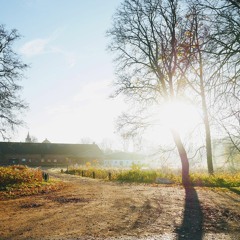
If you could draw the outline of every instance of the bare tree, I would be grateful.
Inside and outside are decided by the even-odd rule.
[[[210,35],[210,29],[211,27],[205,19],[209,17],[205,14],[204,14],[202,9],[198,7],[194,1],[191,1],[185,16],[183,20],[184,28],[182,32],[182,36],[178,40],[178,52],[180,60],[178,67],[181,73],[182,79],[185,80],[185,84],[190,88],[191,93],[195,93],[197,96],[200,107],[201,106],[203,118],[203,122],[205,130],[205,141],[208,171],[212,175],[214,171],[213,168],[213,164],[211,136],[211,130],[209,116],[209,112],[211,108],[208,102],[209,96],[211,93],[210,89],[217,84],[212,77],[215,75],[216,64],[211,62],[210,56],[206,51],[212,46],[208,44],[208,38]]]
[[[212,30],[208,37],[208,44],[212,46],[207,50],[212,59],[216,62],[217,68],[215,72],[215,77],[219,81],[214,86],[214,104],[215,112],[214,117],[220,126],[221,125],[236,148],[238,145],[239,137],[237,137],[236,133],[240,132],[239,124],[240,118],[239,119],[240,83],[240,16],[240,0],[222,0],[218,1],[200,0],[196,0],[197,4],[209,15],[208,20],[212,26]]]
[[[113,148],[113,144],[111,139],[104,138],[98,145],[100,148],[104,153],[105,154],[109,154],[113,152],[114,151]]]
[[[37,137],[36,137],[32,135],[31,136],[31,142],[34,143],[38,143],[38,141]]]
[[[81,138],[81,142],[80,140],[81,144],[92,144],[94,142],[91,138],[87,137],[85,137]]]
[[[225,97],[225,104],[223,103],[221,108],[221,112],[218,117],[217,119],[218,123],[225,131],[229,140],[231,147],[231,152],[238,152],[240,155],[240,101],[237,101],[234,96],[231,95],[231,93],[230,92],[230,97],[227,95]],[[231,97],[234,98],[232,101]]]
[[[218,60],[222,62],[221,67],[226,71],[225,77],[232,81],[239,80],[240,74],[240,40],[239,36],[240,32],[240,2],[237,0],[224,0],[213,2],[215,1],[208,1],[204,0],[202,5],[209,11],[210,8],[212,17],[211,15],[210,21],[214,24],[213,25],[214,30],[210,37],[211,44],[214,46],[214,50],[211,51],[211,54],[216,56]]]
[[[231,3],[233,7],[238,8],[236,9],[240,9],[240,0],[227,0],[227,2]]]
[[[179,7],[178,0],[125,0],[118,9],[114,16],[113,28],[108,31],[108,35],[112,38],[112,42],[109,47],[111,51],[117,52],[116,62],[117,64],[117,72],[118,78],[115,83],[117,88],[116,94],[122,93],[132,99],[137,101],[146,106],[163,102],[168,103],[177,99],[183,93],[183,87],[179,90],[181,80],[176,72],[178,59],[177,48],[177,43],[176,39],[181,27],[179,23],[180,19],[178,11]],[[178,131],[172,127],[171,132],[179,154],[182,166],[182,181],[185,185],[189,184],[189,163],[187,153]]]
[[[10,137],[10,130],[14,130],[14,128],[23,122],[18,118],[17,114],[27,107],[26,103],[22,101],[19,95],[21,88],[17,83],[23,76],[23,72],[28,66],[22,62],[17,54],[13,51],[12,46],[13,44],[20,36],[15,29],[8,32],[3,25],[0,25],[0,132],[4,140],[5,139]]]
[[[239,151],[240,127],[240,116],[239,112],[240,95],[240,0],[225,0],[220,2],[218,6],[214,11],[215,15],[215,19],[221,23],[215,34],[212,40],[215,41],[215,48],[217,49],[217,53],[222,62],[224,63],[221,69],[224,74],[223,79],[224,84],[222,88],[223,90],[220,95],[220,99],[224,102],[221,109],[224,114],[225,115],[221,114],[221,123],[227,134],[235,149],[235,151]]]

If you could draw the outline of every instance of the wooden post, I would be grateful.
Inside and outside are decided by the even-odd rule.
[[[49,181],[49,174],[44,172],[42,172],[42,176],[45,182]]]
[[[111,172],[110,171],[108,175],[110,182],[111,180]]]
[[[95,172],[93,172],[93,177],[95,180]]]
[[[84,170],[82,170],[82,177],[84,177]]]

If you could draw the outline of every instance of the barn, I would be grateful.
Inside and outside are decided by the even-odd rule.
[[[103,158],[103,154],[99,147],[95,144],[73,144],[42,142],[44,143],[12,142],[0,142],[0,165],[11,165],[18,164],[37,167],[38,166],[64,166],[72,164],[84,164],[88,162],[101,162]]]

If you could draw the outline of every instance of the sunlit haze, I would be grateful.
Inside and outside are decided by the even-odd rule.
[[[170,129],[177,129],[183,139],[195,138],[193,137],[197,135],[199,139],[194,140],[195,143],[201,141],[201,139],[199,135],[199,131],[196,131],[196,128],[200,126],[201,122],[201,111],[194,105],[187,102],[181,101],[174,101],[174,102],[162,104],[163,105],[156,106],[151,109],[151,126],[146,132],[145,137],[147,141],[151,144],[156,145],[164,145],[162,146],[172,145],[173,141]]]
[[[164,105],[160,110],[160,114],[161,120],[166,127],[169,128],[174,128],[178,130],[183,134],[189,134],[200,121],[200,117],[198,109],[191,105],[184,102],[178,101],[174,102],[172,102]]]

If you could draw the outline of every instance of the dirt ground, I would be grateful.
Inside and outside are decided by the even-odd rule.
[[[51,175],[62,179],[67,182],[67,186],[59,191],[41,195],[19,198],[14,200],[0,201],[0,240],[9,239],[13,240],[30,239],[44,240],[51,239],[57,240],[74,239],[119,239],[128,240],[147,239],[151,240],[156,239],[187,239],[191,240],[212,239],[240,239],[240,196],[230,191],[218,191],[205,188],[193,188],[185,189],[181,186],[133,184],[121,183],[85,178],[52,172]]]

